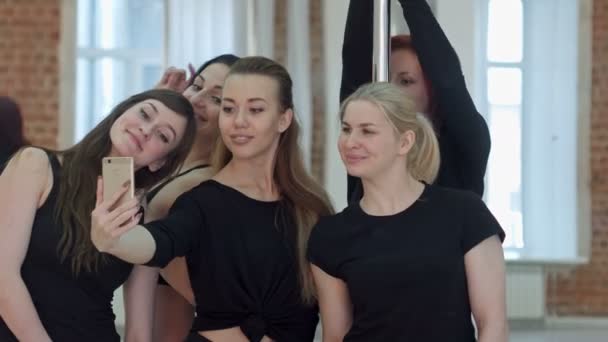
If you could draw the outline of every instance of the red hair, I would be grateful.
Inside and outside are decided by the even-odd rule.
[[[437,124],[436,120],[438,119],[436,116],[437,105],[435,101],[434,92],[432,85],[426,74],[421,67],[422,72],[424,85],[427,93],[428,99],[428,113],[426,113],[433,122],[435,124]],[[403,50],[407,50],[413,52],[417,57],[418,55],[413,45],[411,35],[397,35],[391,37],[391,43],[390,47],[392,52]]]

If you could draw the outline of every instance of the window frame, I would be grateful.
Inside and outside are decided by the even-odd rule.
[[[576,189],[576,221],[574,229],[574,235],[576,242],[573,247],[575,251],[574,255],[561,256],[545,255],[537,255],[527,250],[526,240],[532,239],[526,231],[529,227],[524,224],[524,248],[505,248],[505,256],[509,262],[524,263],[563,264],[580,264],[588,261],[590,254],[591,220],[590,160],[590,123],[591,101],[592,11],[593,5],[591,0],[577,0],[578,12],[577,23],[578,29],[576,33],[578,40],[576,47],[577,57],[575,111],[577,126],[574,130],[576,138],[576,179],[572,180]],[[489,120],[489,105],[487,97],[487,71],[494,63],[489,62],[487,57],[488,9],[489,0],[476,0],[477,14],[476,24],[479,29],[476,38],[475,64],[477,69],[475,76],[477,104],[480,111]],[[527,0],[522,0],[524,20],[524,51],[521,64],[522,72],[522,174],[523,177],[523,166],[526,135],[531,133],[525,131],[523,118],[529,96],[527,87],[528,83],[526,76],[531,67],[526,57],[529,32],[534,28],[527,13],[531,2]],[[522,177],[522,196],[525,191],[531,191],[529,186]],[[552,234],[549,227],[533,228],[539,230],[544,234]],[[522,197],[522,216],[525,215],[527,205]],[[512,63],[498,63],[502,66],[508,66]],[[538,240],[538,234],[534,239]]]

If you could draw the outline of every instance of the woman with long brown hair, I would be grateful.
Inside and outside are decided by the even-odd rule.
[[[166,90],[152,90],[135,95],[117,105],[107,117],[73,147],[62,151],[53,151],[30,147],[20,150],[10,161],[0,179],[0,264],[2,271],[0,280],[0,341],[119,341],[111,303],[114,292],[128,277],[133,265],[97,251],[91,242],[91,212],[95,206],[95,187],[101,172],[102,158],[110,156],[133,157],[135,173],[135,186],[144,191],[175,172],[185,159],[194,137],[194,117],[191,104],[181,94]],[[136,221],[140,218],[138,200],[133,199],[128,202],[133,209],[120,219],[120,224]]]
[[[311,229],[320,217],[333,213],[327,195],[305,170],[298,144],[299,126],[294,117],[291,79],[287,71],[274,61],[261,57],[243,58],[233,65],[225,82],[219,124],[221,141],[213,155],[213,165],[218,172],[211,180],[202,183],[177,199],[167,218],[142,225],[131,224],[119,227],[111,219],[130,209],[109,210],[113,201],[101,201],[102,193],[98,193],[98,204],[92,214],[93,242],[99,250],[116,256],[125,261],[162,267],[177,256],[185,255],[196,304],[196,317],[188,341],[255,341],[313,341],[319,314],[314,299],[314,285],[306,258],[306,247]]]
[[[212,152],[219,136],[218,119],[220,111],[223,84],[230,68],[239,58],[230,54],[224,54],[211,59],[203,64],[194,74],[193,78],[183,87],[178,80],[185,80],[185,72],[175,68],[168,68],[159,86],[181,90],[183,95],[190,101],[194,108],[197,129],[194,143],[183,165],[175,176],[168,179],[152,189],[146,196],[147,204],[144,221],[148,222],[166,217],[172,205],[180,195],[213,176],[210,165]],[[125,338],[126,342],[135,341],[182,342],[189,332],[194,318],[194,300],[184,258],[175,258],[168,266],[163,269],[137,265],[131,274],[128,284],[125,288]]]

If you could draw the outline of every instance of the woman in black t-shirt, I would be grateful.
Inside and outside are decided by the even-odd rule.
[[[469,342],[476,340],[471,315],[475,318],[479,332],[479,342],[507,342],[507,328],[505,302],[505,268],[501,245],[505,233],[479,197],[471,192],[430,185],[436,177],[439,166],[439,154],[436,139],[429,121],[423,116],[415,113],[412,103],[407,101],[397,87],[388,83],[377,83],[361,87],[342,104],[341,111],[342,130],[338,145],[342,159],[349,173],[362,179],[364,196],[339,214],[321,219],[310,235],[308,255],[317,289],[322,321],[324,342],[339,341],[360,342],[387,341]]]
[[[399,0],[403,10],[403,14],[412,36],[401,35],[392,37],[391,42],[390,69],[390,81],[414,102],[416,111],[425,114],[432,122],[439,141],[441,163],[436,182],[440,186],[473,191],[482,197],[484,189],[484,177],[490,149],[490,135],[486,122],[478,112],[468,91],[458,57],[432,12],[426,0]],[[340,102],[362,85],[371,81],[373,42],[373,0],[350,0],[342,53],[343,65]],[[358,201],[362,196],[360,179],[352,174],[348,177],[348,201]]]
[[[245,57],[232,66],[224,83],[219,124],[221,140],[213,154],[213,166],[220,171],[212,178],[180,196],[175,202],[166,218],[141,225],[127,224],[121,227],[120,220],[111,221],[128,207],[110,211],[112,201],[99,202],[92,215],[93,242],[98,249],[130,262],[162,267],[177,256],[185,256],[196,305],[196,315],[188,341],[270,342],[312,342],[318,320],[318,311],[314,295],[314,285],[306,257],[306,247],[310,232],[320,216],[330,215],[332,210],[325,192],[305,170],[298,144],[299,127],[293,113],[292,82],[286,70],[276,62],[262,57]]]

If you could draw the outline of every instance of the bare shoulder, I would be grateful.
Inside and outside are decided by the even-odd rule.
[[[47,172],[49,168],[49,160],[46,152],[39,148],[31,147],[27,147],[17,153],[12,157],[7,166],[7,170],[17,170],[22,171],[28,173],[32,173]]]
[[[8,189],[8,193],[27,193],[37,197],[39,205],[44,202],[53,184],[53,175],[47,152],[39,148],[31,147],[27,147],[20,151],[12,157],[4,171],[0,177],[0,188]]]

